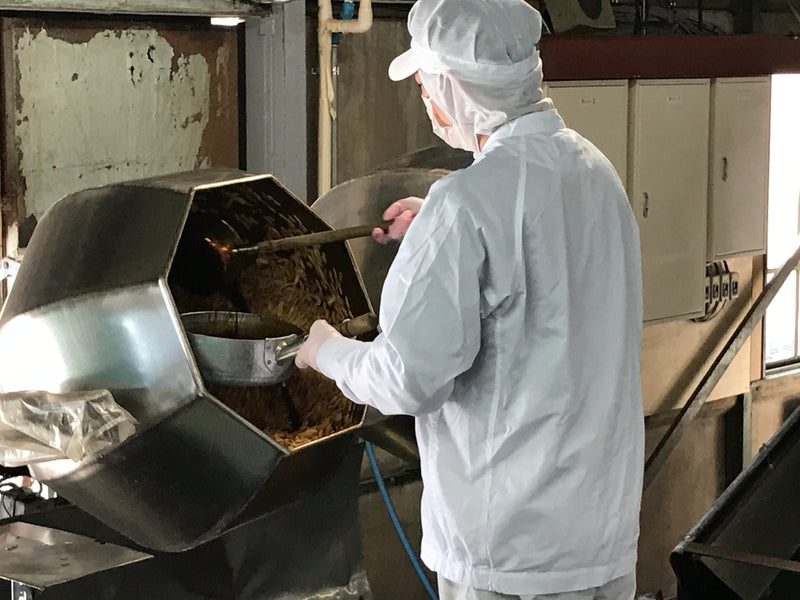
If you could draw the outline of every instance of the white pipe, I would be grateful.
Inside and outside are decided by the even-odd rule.
[[[331,49],[332,83],[334,96],[331,100],[331,105],[334,113],[337,117],[331,120],[331,155],[330,159],[331,169],[331,185],[337,184],[338,180],[338,97],[339,92],[338,79],[339,72],[338,61],[338,44],[334,44]]]
[[[332,103],[334,95],[331,67],[331,37],[333,32],[350,33],[364,33],[371,28],[373,20],[371,0],[360,0],[357,19],[342,20],[333,18],[331,0],[318,0],[319,89],[318,140],[318,182],[317,197],[321,196],[331,189],[331,125],[336,116]]]

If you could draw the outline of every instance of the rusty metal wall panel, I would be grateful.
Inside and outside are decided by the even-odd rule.
[[[50,15],[47,19],[3,19],[2,28],[4,115],[3,166],[3,203],[9,216],[7,224],[18,216],[34,214],[38,217],[59,198],[79,190],[122,181],[208,166],[238,167],[238,43],[236,30],[211,27],[206,19],[177,19],[154,21],[68,20]]]

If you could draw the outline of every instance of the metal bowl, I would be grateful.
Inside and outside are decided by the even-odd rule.
[[[292,375],[294,364],[292,359],[279,360],[276,356],[284,348],[303,340],[303,332],[297,327],[268,315],[225,311],[203,311],[182,314],[181,319],[201,374],[206,381],[225,385],[244,386],[270,385],[283,382]]]

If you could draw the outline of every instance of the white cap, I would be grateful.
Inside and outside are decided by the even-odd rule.
[[[448,70],[468,80],[475,78],[485,79],[487,71],[499,69],[504,72],[537,53],[535,47],[540,38],[542,25],[541,15],[523,0],[418,0],[413,6],[408,17],[408,29],[411,36],[411,48],[395,58],[389,66],[389,77],[394,81],[405,79],[420,70],[435,74]]]
[[[393,81],[399,81],[407,78],[413,75],[419,68],[415,57],[411,48],[396,57],[390,64],[388,71],[389,78]]]
[[[408,27],[411,38],[411,48],[393,60],[389,68],[389,77],[396,81],[418,73],[431,98],[454,124],[473,126],[476,134],[490,134],[502,124],[534,111],[552,108],[552,104],[542,96],[542,66],[536,46],[541,36],[542,23],[541,14],[523,0],[418,0],[409,12]]]

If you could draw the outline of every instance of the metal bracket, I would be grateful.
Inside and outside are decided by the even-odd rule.
[[[24,584],[17,582],[11,582],[11,596],[12,600],[34,600],[34,589]]]
[[[12,277],[16,275],[20,267],[20,263],[13,259],[7,257],[0,260],[0,282],[9,277]]]
[[[689,542],[683,548],[685,551],[692,554],[747,564],[773,568],[791,572],[800,573],[800,562],[771,556],[747,552],[714,547],[709,545],[695,542]]]

